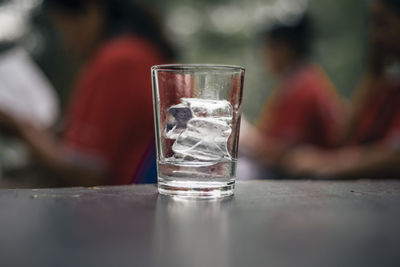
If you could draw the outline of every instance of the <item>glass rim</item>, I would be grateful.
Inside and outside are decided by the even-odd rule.
[[[245,68],[240,66],[234,65],[212,64],[164,64],[162,65],[156,65],[151,67],[152,72],[153,71],[165,71],[169,72],[184,71],[201,71],[214,70],[225,71],[244,72]]]

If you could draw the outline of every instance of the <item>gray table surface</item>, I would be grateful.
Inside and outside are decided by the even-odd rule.
[[[158,195],[155,186],[151,185],[91,188],[39,189],[0,190],[0,266],[184,266],[400,266],[400,181],[364,181],[346,182],[320,181],[251,181],[238,183],[235,196],[227,199],[210,201],[193,201],[170,198]]]

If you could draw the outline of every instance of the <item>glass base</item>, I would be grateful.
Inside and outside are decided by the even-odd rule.
[[[186,181],[166,179],[159,177],[158,180],[158,190],[160,194],[185,198],[205,199],[226,197],[230,196],[234,194],[235,181],[233,180],[228,181],[224,182],[202,182]]]

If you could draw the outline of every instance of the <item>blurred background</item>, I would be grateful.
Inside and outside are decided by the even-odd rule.
[[[343,97],[348,98],[357,84],[366,61],[367,1],[361,0],[309,0],[194,0],[149,0],[145,2],[160,15],[170,40],[176,48],[179,63],[213,63],[245,66],[246,70],[243,111],[249,121],[253,121],[258,117],[263,104],[274,87],[274,83],[263,67],[260,55],[260,45],[257,40],[258,33],[277,22],[289,23],[308,10],[314,21],[316,34],[311,58],[323,67]],[[60,106],[60,116],[64,113],[67,100],[74,83],[74,78],[80,66],[79,62],[74,62],[66,52],[59,35],[50,21],[41,8],[42,0],[0,0],[0,53],[16,46],[24,47],[38,65],[56,91]],[[23,159],[26,152],[17,142],[0,137],[0,155],[1,165],[15,164]]]
[[[287,21],[288,23],[307,8],[314,19],[316,35],[313,50],[313,59],[320,64],[331,78],[339,91],[345,97],[349,97],[361,74],[366,52],[365,42],[367,26],[366,9],[366,1],[360,0],[349,1],[345,0],[262,0],[205,0],[201,1],[189,0],[149,0],[149,5],[155,8],[157,13],[161,16],[170,39],[177,48],[179,61],[183,63],[211,63],[240,65],[247,68],[243,108],[247,118],[252,121],[257,117],[264,102],[274,85],[263,69],[258,50],[257,33],[276,22]],[[66,55],[56,31],[42,13],[40,8],[41,0],[0,0],[0,41],[2,51],[14,44],[19,44],[26,48],[42,69],[56,89],[60,99],[60,103],[64,106],[73,82],[73,77],[79,65]]]

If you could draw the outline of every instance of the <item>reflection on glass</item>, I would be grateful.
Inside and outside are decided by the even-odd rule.
[[[230,266],[230,262],[229,248],[230,238],[228,234],[230,226],[229,222],[231,206],[233,199],[231,198],[208,200],[193,200],[174,197],[174,198],[159,195],[156,208],[155,225],[153,244],[156,262],[154,266],[193,266],[193,262],[197,266]],[[183,257],[177,258],[171,255],[183,255]]]

